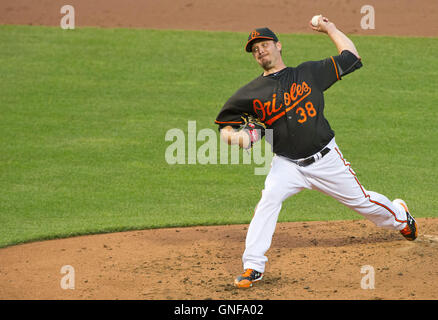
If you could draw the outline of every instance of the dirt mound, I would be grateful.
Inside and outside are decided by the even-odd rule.
[[[349,34],[426,36],[438,36],[438,24],[436,20],[438,13],[438,2],[434,0],[419,0],[414,2],[407,0],[371,0],[364,2],[356,0],[316,0],[310,1],[288,0],[179,0],[142,1],[136,0],[72,0],[67,2],[75,8],[75,26],[121,27],[233,31],[249,32],[256,27],[268,26],[277,33],[299,33],[312,32],[307,24],[313,15],[322,13],[336,23],[339,28]],[[59,11],[66,1],[54,0],[37,1],[31,0],[1,0],[0,5],[0,24],[23,24],[59,26],[62,15]],[[374,29],[362,29],[361,20],[370,12],[366,7],[360,12],[365,4],[374,8]]]
[[[264,279],[249,290],[233,288],[233,278],[242,271],[241,261],[247,226],[241,225],[148,230],[86,236],[26,244],[0,249],[0,299],[146,299],[150,300],[191,299],[195,300],[214,299],[280,299],[438,299],[438,219],[418,219],[420,230],[419,238],[413,242],[406,241],[398,232],[381,229],[364,220],[355,221],[279,223],[268,256],[269,260]],[[72,275],[71,270],[60,270],[67,265],[74,269],[74,289],[63,289],[63,276]],[[361,283],[372,274],[367,266],[371,266],[374,273],[374,288],[364,289]]]

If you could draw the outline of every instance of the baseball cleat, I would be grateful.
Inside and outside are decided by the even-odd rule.
[[[253,283],[258,281],[262,279],[263,277],[263,273],[258,272],[252,269],[246,269],[246,271],[241,275],[236,278],[234,282],[234,285],[239,288],[248,288],[252,287]]]
[[[415,220],[411,215],[406,204],[403,200],[399,199],[395,199],[393,202],[394,205],[400,208],[400,207],[406,212],[407,220],[407,224],[405,228],[401,230],[400,231],[400,232],[407,240],[412,241],[416,239],[418,234],[418,228]]]

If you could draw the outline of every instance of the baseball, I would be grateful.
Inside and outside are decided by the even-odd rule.
[[[311,21],[311,23],[314,27],[318,27],[319,23],[319,18],[323,16],[321,15],[317,15],[313,16],[313,17]]]

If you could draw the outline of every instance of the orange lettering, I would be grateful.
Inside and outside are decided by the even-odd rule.
[[[302,86],[301,85],[297,85],[297,96],[301,96],[303,94],[302,90]]]
[[[303,84],[303,90],[304,92],[308,92],[310,88],[307,84],[307,83],[303,81],[302,86]]]
[[[273,94],[272,107],[272,113],[276,113],[278,111],[282,108],[282,103],[277,109],[276,106],[276,94]]]
[[[307,92],[304,96],[300,97],[300,99],[296,101],[290,106],[284,110],[287,112],[291,110],[297,106],[301,101],[309,95],[310,95],[311,91],[310,89],[309,92]]]
[[[270,108],[271,103],[272,102],[268,101],[264,103],[264,108],[266,111],[269,117],[272,113],[272,112]]]
[[[261,102],[260,100],[256,99],[253,100],[253,111],[259,116],[260,120],[266,122],[266,124],[270,125],[277,120],[293,109],[305,98],[311,94],[311,88],[304,80],[301,84],[293,83],[292,84],[289,92],[284,92],[283,101],[286,109],[282,112],[279,111],[284,107],[282,102],[277,108],[276,101],[277,95],[274,93],[272,97],[272,101]],[[297,107],[296,113],[300,116],[299,123],[303,123],[307,121],[307,117],[316,117],[317,112],[312,103],[311,102],[307,102],[304,107]],[[267,115],[270,119],[265,119]]]
[[[253,109],[256,114],[259,115],[259,117],[261,121],[264,121],[265,117],[266,117],[265,110],[261,101],[257,99],[254,99],[253,102]],[[258,111],[261,111],[262,116],[260,116],[260,114]]]
[[[285,92],[284,95],[284,102],[286,106],[289,106],[291,102],[291,98],[289,93],[287,92]]]
[[[290,96],[293,101],[295,101],[297,99],[297,95],[294,95],[296,88],[296,83],[293,83],[290,90]]]

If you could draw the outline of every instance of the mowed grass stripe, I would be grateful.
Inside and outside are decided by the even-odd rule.
[[[80,234],[173,226],[249,223],[266,177],[253,175],[256,165],[168,165],[165,160],[166,148],[171,144],[163,139],[169,129],[178,128],[187,134],[187,121],[195,120],[198,131],[205,128],[217,130],[213,122],[223,102],[241,86],[260,74],[259,66],[242,50],[247,34],[226,32],[80,28],[74,30],[29,26],[0,26],[0,149],[0,246],[40,239],[47,239]],[[438,216],[436,209],[437,103],[436,82],[438,71],[434,55],[438,48],[437,38],[367,37],[353,36],[365,66],[326,91],[326,115],[337,135],[337,141],[365,187],[385,194],[390,198],[401,197],[406,199],[416,217]],[[316,192],[305,191],[285,202],[279,221],[359,219],[358,215],[330,198]],[[317,60],[337,53],[334,45],[324,35],[298,35],[280,34],[285,62],[291,67],[307,60]]]

